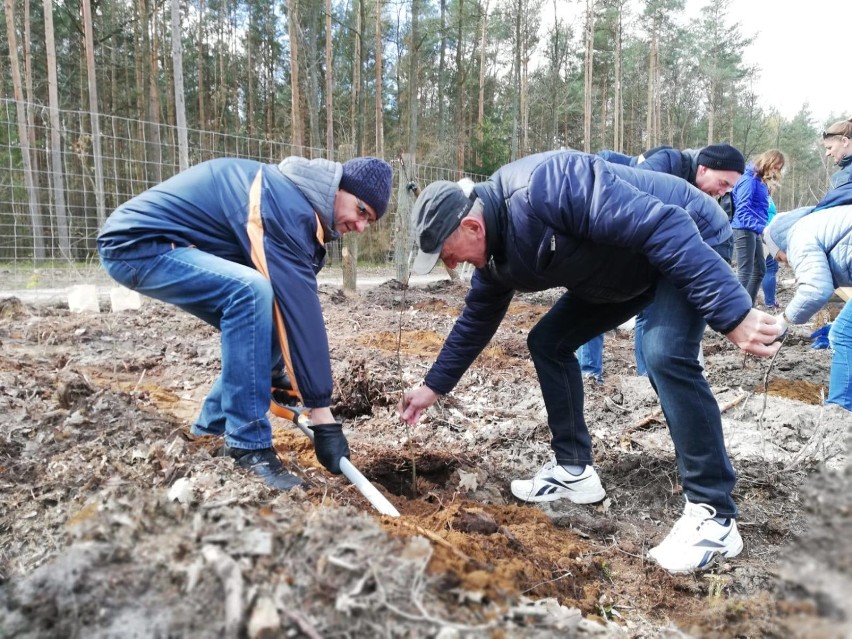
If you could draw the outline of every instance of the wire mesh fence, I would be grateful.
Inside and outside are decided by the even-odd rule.
[[[56,287],[79,283],[96,283],[108,281],[97,259],[96,236],[104,220],[116,206],[180,171],[177,126],[100,114],[95,122],[91,112],[60,110],[57,127],[52,127],[49,109],[43,105],[0,98],[0,271],[1,289]],[[401,156],[387,159],[394,168],[394,188],[386,216],[358,238],[358,265],[392,267],[409,248],[408,219],[414,198],[407,186],[411,181],[424,185],[436,179],[456,180],[465,175],[459,170],[429,166],[412,166]],[[292,146],[290,142],[208,131],[187,130],[190,165],[216,157],[239,157],[274,163],[291,154],[309,158],[327,157],[326,149]],[[333,242],[329,247],[329,268],[340,268],[340,245]],[[338,148],[334,159],[342,160],[352,156],[351,148]],[[99,130],[98,143],[93,139],[92,130]],[[477,182],[485,176],[466,174]]]

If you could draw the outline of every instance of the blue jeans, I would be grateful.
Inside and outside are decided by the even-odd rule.
[[[771,255],[767,255],[765,259],[766,271],[761,285],[764,296],[764,303],[768,306],[776,306],[777,274],[779,268],[779,264]]]
[[[829,341],[833,351],[829,385],[829,394],[825,403],[836,404],[852,412],[852,304],[846,303],[839,314],[832,323],[829,333]]]
[[[194,434],[223,436],[227,445],[247,449],[260,449],[272,446],[271,426],[266,415],[271,401],[271,370],[275,356],[273,346],[273,294],[271,284],[255,269],[213,255],[194,248],[178,248],[171,250],[167,247],[157,256],[127,260],[102,258],[102,263],[107,273],[120,284],[153,298],[173,304],[221,330],[221,373],[204,401],[200,414],[192,428]]]
[[[634,351],[636,363],[636,372],[637,376],[647,376],[647,369],[643,349],[643,338],[645,329],[648,307],[637,314],[634,329]]]
[[[602,358],[604,338],[602,334],[593,338],[581,346],[577,352],[582,375],[593,375],[597,381],[602,382],[603,376],[603,365]],[[634,340],[636,367],[636,376],[648,376],[642,349],[642,334],[644,330],[645,317],[643,309],[636,316],[634,331]]]
[[[715,508],[719,516],[735,517],[738,511],[731,497],[736,478],[725,448],[720,410],[698,361],[700,345],[706,323],[701,315],[688,301],[685,295],[662,277],[657,284],[652,306],[646,296],[619,304],[595,305],[564,295],[530,332],[528,342],[541,387],[552,437],[552,445],[558,464],[583,465],[592,463],[591,439],[583,415],[583,387],[579,364],[573,351],[600,332],[614,328],[646,307],[642,347],[649,379],[658,396],[675,447],[677,464],[684,492],[691,502],[707,504]]]
[[[602,357],[604,337],[601,333],[581,346],[577,351],[577,356],[579,360],[582,375],[593,375],[598,382],[602,382],[603,368]]]
[[[734,257],[737,264],[737,276],[738,280],[748,292],[754,305],[766,269],[766,265],[763,253],[763,244],[759,235],[753,231],[742,229],[733,229],[734,243]]]

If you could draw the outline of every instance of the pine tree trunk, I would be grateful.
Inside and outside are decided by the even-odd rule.
[[[287,17],[290,51],[291,93],[291,148],[293,154],[301,154],[303,145],[303,121],[301,109],[300,77],[299,68],[299,19],[298,0],[289,0]]]
[[[358,234],[353,232],[343,236],[342,245],[343,288],[346,293],[355,293],[357,290],[357,271],[358,249]],[[354,157],[354,149],[352,145],[342,145],[338,152],[339,161],[344,162]]]
[[[356,155],[364,155],[365,123],[365,92],[362,68],[367,58],[366,42],[363,33],[367,23],[366,14],[366,0],[358,0],[358,79],[357,91],[356,144]]]
[[[71,259],[71,251],[65,193],[65,182],[62,164],[62,157],[61,126],[59,112],[58,81],[57,76],[52,0],[43,0],[46,54],[50,132],[50,141],[49,152],[52,176],[53,208],[55,212],[56,230],[60,254],[67,259]]]
[[[151,36],[147,46],[149,66],[148,74],[148,100],[147,104],[148,126],[148,149],[147,158],[149,162],[153,164],[153,178],[156,183],[162,182],[162,168],[163,162],[160,129],[160,102],[158,76],[158,34],[156,12],[149,9],[147,1],[145,1],[144,25],[147,34],[150,23]]]
[[[442,141],[446,140],[445,105],[445,101],[444,97],[445,91],[446,62],[445,58],[446,44],[446,0],[440,0],[439,52],[438,73],[437,77],[438,85],[437,97],[438,103],[438,139]]]
[[[657,133],[654,128],[656,96],[657,60],[657,35],[655,26],[653,33],[649,53],[648,85],[647,88],[647,105],[646,124],[647,140],[645,145],[648,149],[657,145]]]
[[[328,159],[334,160],[334,134],[333,89],[334,85],[333,80],[332,27],[331,0],[325,0],[325,18],[326,38],[325,42],[326,82],[326,147],[328,155]]]
[[[376,156],[381,158],[384,157],[383,101],[383,82],[382,78],[383,72],[383,48],[382,25],[382,0],[376,0],[375,52],[376,59],[375,68],[375,78],[376,90],[375,107],[376,129]]]
[[[94,53],[92,16],[90,0],[82,0],[86,63],[88,83],[89,108],[91,123],[93,162],[94,160],[96,212],[98,227],[102,226],[106,218],[103,164],[99,118],[97,83]]]
[[[594,0],[586,0],[585,46],[584,67],[584,141],[583,143],[585,152],[590,152],[591,148],[592,95],[593,89],[594,32]]]
[[[615,43],[614,80],[613,113],[613,149],[620,152],[624,152],[623,102],[622,87],[623,75],[622,66],[622,18],[623,4],[619,3],[617,7]]]
[[[522,31],[521,29],[523,0],[516,0],[515,7],[516,13],[514,17],[514,39],[513,74],[514,84],[512,111],[512,133],[510,157],[510,162],[519,158],[520,118],[520,99],[521,77],[521,49]]]
[[[188,150],[188,134],[187,130],[183,70],[182,44],[180,26],[180,0],[171,0],[171,37],[174,86],[175,116],[178,140],[179,158],[179,167],[181,171],[189,167]]]
[[[320,104],[321,95],[319,85],[318,71],[320,63],[317,42],[315,35],[319,30],[317,4],[316,0],[307,3],[307,37],[303,37],[304,51],[303,59],[307,68],[305,69],[308,82],[307,103],[307,111],[309,130],[309,144],[311,148],[318,148],[322,145],[319,126]]]
[[[411,166],[415,166],[418,134],[419,90],[418,80],[419,62],[419,40],[420,36],[419,27],[420,0],[411,0],[411,39],[408,83],[409,87],[409,137],[408,144]]]
[[[707,145],[712,144],[715,138],[715,100],[714,100],[716,89],[715,81],[711,80],[709,89],[708,110],[708,128]]]
[[[487,24],[489,0],[486,0],[483,9],[480,34],[480,53],[479,68],[478,91],[477,132],[478,147],[477,152],[474,156],[474,165],[480,166],[479,150],[484,140],[484,103],[486,56],[487,48]]]
[[[463,32],[464,0],[458,0],[458,24],[456,46],[456,76],[457,74],[455,117],[457,136],[457,167],[460,172],[464,170],[464,161],[467,136],[465,130],[465,104],[464,99],[465,95],[464,86],[466,75],[463,71],[463,59],[462,55],[464,42],[464,36]]]
[[[401,282],[407,282],[409,277],[409,262],[411,246],[410,217],[412,203],[414,199],[408,188],[409,184],[416,176],[416,169],[413,156],[405,153],[400,153],[399,158],[401,173],[398,181],[397,206],[394,234],[395,238],[394,249],[394,260],[397,280]]]
[[[350,108],[350,128],[355,146],[354,154],[359,155],[362,147],[359,115],[361,94],[362,39],[361,34],[361,7],[364,0],[357,0],[353,8],[353,17],[355,21],[353,28],[353,52],[352,75],[352,92]]]
[[[16,104],[16,113],[18,132],[24,171],[24,176],[28,197],[28,206],[32,228],[33,254],[34,261],[39,262],[44,260],[46,256],[44,242],[45,238],[42,219],[37,194],[34,183],[29,140],[29,135],[26,116],[26,106],[23,93],[23,89],[17,52],[17,35],[15,30],[14,9],[14,0],[5,0],[5,15],[13,88]]]
[[[248,23],[249,23],[246,46],[247,62],[246,76],[247,92],[247,131],[250,138],[256,138],[255,125],[255,95],[254,46],[255,38],[254,38],[256,23],[253,7],[250,3],[248,6]]]
[[[25,97],[27,105],[26,110],[31,157],[33,168],[33,177],[35,189],[38,194],[41,190],[40,163],[36,134],[35,117],[35,109],[36,101],[33,89],[32,52],[32,38],[31,21],[30,0],[24,0],[24,73],[24,80],[26,91]]]
[[[207,122],[205,92],[205,61],[204,32],[203,28],[205,11],[204,0],[199,0],[199,13],[197,29],[197,74],[198,96],[198,127],[201,132],[205,131],[207,127]],[[203,132],[201,138],[201,145],[203,151]]]

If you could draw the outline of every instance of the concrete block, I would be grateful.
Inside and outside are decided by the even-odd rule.
[[[125,287],[119,286],[111,288],[110,293],[111,308],[113,313],[125,310],[138,310],[142,304],[142,299],[139,293]]]
[[[86,312],[95,313],[100,313],[97,288],[95,285],[75,285],[70,287],[68,294],[68,304],[71,312],[80,313]]]

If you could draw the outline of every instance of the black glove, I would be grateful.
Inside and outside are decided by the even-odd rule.
[[[274,369],[272,373],[271,385],[273,389],[293,390],[293,386],[285,369]]]
[[[324,467],[334,474],[341,474],[339,462],[344,456],[349,460],[350,454],[348,443],[342,431],[342,423],[330,423],[328,424],[315,424],[310,427],[314,434],[314,445],[316,457]]]

